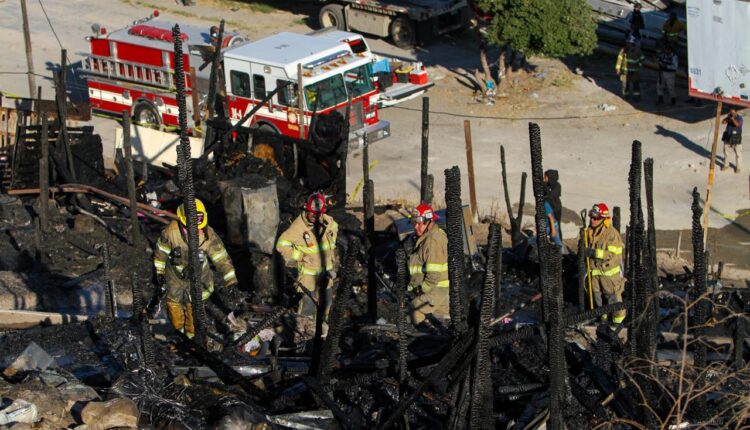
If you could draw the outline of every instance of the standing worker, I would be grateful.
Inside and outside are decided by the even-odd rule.
[[[641,10],[642,6],[639,0],[634,3],[633,11],[628,18],[630,30],[626,37],[627,38],[633,37],[635,44],[640,48],[641,40],[641,32],[645,27],[645,22]]]
[[[435,317],[443,319],[450,318],[449,308],[450,302],[449,296],[448,257],[447,247],[448,243],[447,235],[436,223],[439,218],[434,212],[431,206],[421,203],[413,212],[412,217],[417,241],[413,252],[409,258],[409,263],[410,280],[407,290],[417,292],[417,296],[412,302],[413,307],[412,322],[417,325],[426,319],[426,315],[431,313]]]
[[[190,264],[187,237],[187,220],[184,202],[177,211],[179,221],[172,221],[162,232],[156,244],[154,259],[157,283],[162,295],[166,294],[167,312],[173,327],[191,339],[194,335],[194,327],[190,291],[190,285],[188,265]],[[202,201],[195,199],[197,214],[199,254],[201,269],[202,300],[207,300],[214,291],[214,274],[208,262],[222,275],[224,288],[229,288],[238,284],[234,267],[221,239],[208,224],[207,212]]]
[[[635,37],[631,35],[628,38],[626,45],[619,52],[616,65],[616,72],[622,83],[622,96],[627,99],[631,92],[634,97],[635,101],[640,101],[640,71],[644,58],[642,51],[635,44]]]
[[[331,304],[331,289],[333,281],[336,277],[336,243],[339,226],[333,218],[326,214],[327,208],[325,197],[322,193],[316,192],[308,197],[304,210],[280,236],[276,244],[276,249],[283,258],[287,266],[296,269],[296,289],[304,294],[298,306],[298,316],[315,319],[317,314],[317,307],[322,293],[326,294],[326,317]],[[327,330],[327,323],[324,327],[324,335]]]
[[[721,169],[723,171],[728,169],[730,164],[729,154],[734,153],[735,159],[735,173],[739,173],[741,169],[741,160],[742,150],[741,141],[742,135],[743,117],[737,113],[736,109],[732,108],[726,118],[721,122],[727,125],[722,137],[724,156],[724,162]]]
[[[589,212],[590,224],[585,233],[587,246],[584,252],[589,260],[589,272],[590,286],[593,290],[593,298],[597,307],[601,307],[606,299],[607,304],[622,302],[622,297],[625,281],[622,272],[622,263],[623,243],[619,232],[612,226],[608,207],[603,203],[597,203]],[[625,309],[614,312],[613,319],[613,324],[620,324],[625,318]],[[601,317],[607,321],[607,314]]]
[[[657,104],[661,105],[664,101],[664,89],[666,89],[670,96],[672,105],[676,105],[675,84],[675,76],[678,66],[678,58],[670,44],[666,44],[663,50],[659,53],[658,58],[659,70],[657,86],[657,93],[658,97]]]
[[[670,45],[674,48],[678,42],[681,34],[687,30],[686,24],[678,19],[676,12],[671,12],[668,19],[664,24],[662,28],[663,38],[666,44]]]

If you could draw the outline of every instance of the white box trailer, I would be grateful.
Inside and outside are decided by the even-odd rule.
[[[694,97],[720,101],[734,105],[750,107],[750,0],[687,0],[688,40],[689,94]]]

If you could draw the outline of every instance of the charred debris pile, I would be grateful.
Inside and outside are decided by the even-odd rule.
[[[100,292],[101,313],[84,321],[3,331],[0,346],[2,366],[0,421],[35,422],[38,428],[117,428],[394,428],[499,429],[570,428],[740,428],[746,426],[750,383],[745,351],[747,292],[726,287],[708,275],[698,191],[693,193],[693,270],[681,276],[658,277],[656,262],[652,159],[641,160],[641,142],[634,141],[629,179],[631,216],[626,228],[625,301],[593,309],[587,297],[582,253],[562,256],[554,244],[539,240],[530,259],[515,217],[510,227],[514,249],[503,248],[501,225],[490,224],[487,244],[471,257],[465,254],[461,182],[458,166],[445,171],[450,311],[449,323],[434,319],[416,328],[409,321],[411,298],[407,292],[409,242],[401,243],[396,234],[374,232],[374,182],[365,176],[364,225],[346,212],[342,179],[348,131],[339,117],[320,129],[329,131],[330,148],[299,157],[292,142],[282,142],[217,121],[207,131],[219,136],[207,152],[214,155],[192,161],[185,126],[184,89],[179,88],[181,131],[177,169],[146,170],[133,165],[126,145],[117,180],[94,175],[87,182],[76,175],[81,165],[64,121],[26,126],[22,133],[34,133],[40,167],[36,183],[9,190],[0,203],[3,212],[2,273],[17,273],[41,300],[36,309],[59,311],[59,292],[88,282],[87,301]],[[318,188],[338,197],[336,217],[342,219],[340,275],[335,279],[327,337],[318,323],[313,337],[298,336],[294,310],[300,297],[289,290],[270,251],[259,242],[250,250],[240,232],[238,243],[230,239],[238,217],[233,199],[262,200],[261,194],[232,194],[236,188],[260,190],[272,183],[271,204],[277,200],[280,229],[299,211],[300,196]],[[197,336],[190,340],[153,319],[148,304],[152,287],[151,248],[177,202],[186,200],[189,238],[195,234],[195,196],[207,202],[212,223],[225,238],[238,271],[240,287],[194,303]],[[537,236],[546,238],[541,133],[537,124],[529,125]],[[427,172],[427,133],[423,133],[422,200],[431,201],[432,179]],[[627,319],[620,325],[598,324],[602,316],[626,308]],[[240,336],[229,335],[228,323],[245,325]],[[645,184],[645,211],[642,204],[641,185]],[[263,347],[246,352],[252,341]]]

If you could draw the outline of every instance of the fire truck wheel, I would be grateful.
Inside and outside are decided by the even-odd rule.
[[[319,13],[319,25],[321,28],[334,27],[340,30],[346,30],[346,26],[343,6],[336,4],[329,4],[322,7]]]
[[[412,48],[416,43],[416,28],[414,22],[407,17],[403,16],[399,16],[392,20],[389,29],[389,34],[394,44],[398,47],[404,49]]]
[[[136,123],[142,126],[151,128],[156,129],[160,129],[161,124],[161,120],[160,116],[155,108],[151,105],[147,103],[140,103],[135,107],[133,116]]]

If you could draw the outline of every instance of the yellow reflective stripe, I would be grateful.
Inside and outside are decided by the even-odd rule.
[[[293,251],[291,258],[294,260],[299,260],[302,254],[301,253],[298,249],[295,248]]]
[[[279,246],[289,246],[289,247],[293,246],[293,243],[287,240],[281,239],[279,239],[276,245]]]
[[[322,269],[310,269],[304,266],[300,266],[298,270],[301,274],[308,275],[316,276],[322,273]]]
[[[422,273],[422,266],[420,265],[416,265],[418,266],[409,266],[409,273],[412,275],[420,273]]]
[[[333,249],[335,245],[333,245],[329,243],[324,243],[321,247],[322,250],[329,250]]]
[[[222,260],[228,256],[226,250],[222,250],[210,256],[211,261],[215,264]]]
[[[613,318],[613,322],[617,324],[618,324],[622,323],[625,318],[624,314],[623,316],[614,316]]]
[[[161,242],[161,240],[158,240],[157,243],[156,243],[159,250],[166,254],[170,254],[172,250],[169,246]]]
[[[213,286],[211,286],[207,289],[202,290],[202,300],[206,300],[210,297],[214,290]]]
[[[599,269],[592,269],[591,274],[593,276],[613,276],[617,275],[621,273],[620,268],[619,266],[609,270],[603,271]]]
[[[154,266],[158,269],[162,269],[166,268],[166,261],[160,260],[154,260]]]
[[[190,339],[192,339],[194,337],[194,333],[189,333],[189,332],[184,334]]]
[[[616,246],[608,245],[606,250],[613,254],[617,255],[621,255],[623,251],[623,248],[618,246]]]
[[[444,281],[439,281],[436,286],[436,287],[441,288],[448,288],[450,285],[450,281],[448,280],[442,280]]]
[[[447,263],[443,264],[437,264],[427,263],[425,266],[425,272],[428,273],[436,273],[447,272],[448,270],[448,265]]]
[[[223,279],[225,282],[231,279],[236,278],[235,271],[236,270],[231,270],[231,271],[224,275]]]
[[[603,259],[604,257],[604,250],[602,249],[596,249],[596,253],[595,258],[599,259]]]

